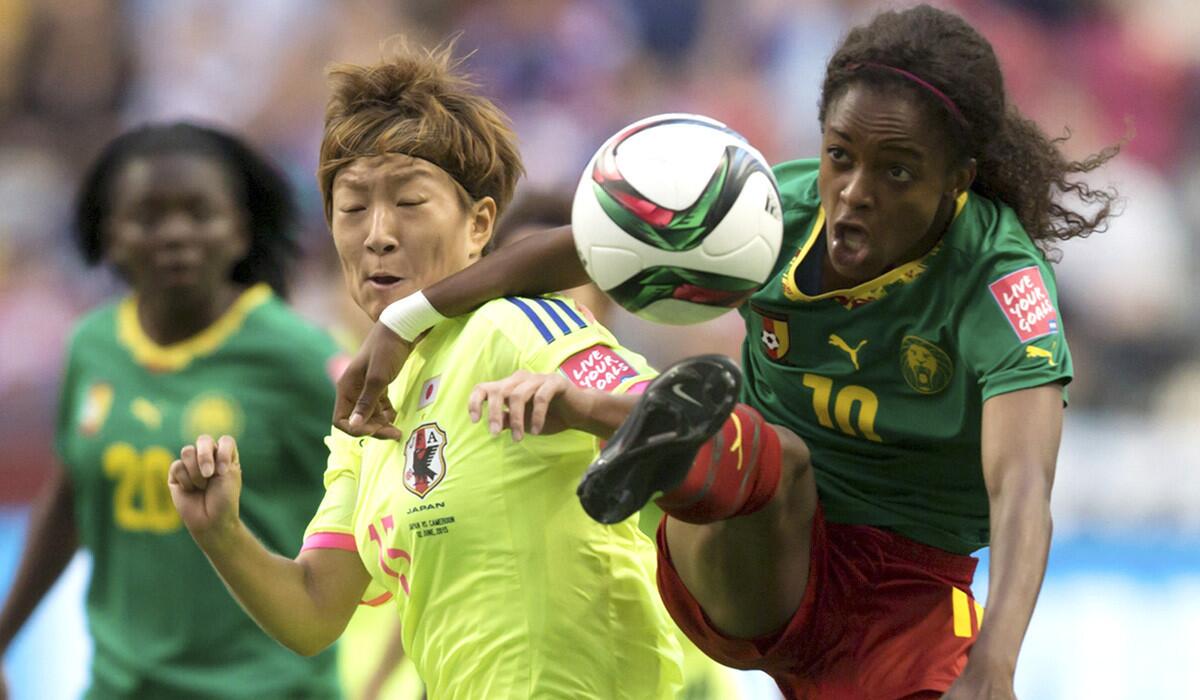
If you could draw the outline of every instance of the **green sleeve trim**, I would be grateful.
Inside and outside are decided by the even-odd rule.
[[[996,396],[1059,382],[1062,386],[1064,403],[1067,399],[1067,386],[1073,377],[1068,373],[1054,373],[1038,372],[1034,373],[1020,370],[1014,370],[990,376],[982,383],[982,397],[984,401]]]

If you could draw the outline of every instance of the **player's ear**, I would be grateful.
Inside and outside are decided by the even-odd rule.
[[[977,161],[973,158],[969,158],[961,165],[954,170],[952,174],[951,180],[953,188],[953,197],[957,198],[958,195],[969,190],[977,174]]]
[[[495,200],[488,195],[473,202],[470,207],[469,216],[470,227],[468,233],[469,238],[468,245],[469,258],[473,260],[479,258],[492,236],[496,219],[497,208]]]
[[[236,237],[236,246],[231,257],[239,263],[247,258],[250,254],[252,246],[252,234],[250,218],[248,212],[243,211],[239,213],[239,224]]]

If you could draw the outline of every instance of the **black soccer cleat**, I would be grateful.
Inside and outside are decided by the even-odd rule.
[[[632,411],[585,473],[577,491],[585,512],[600,523],[610,524],[622,521],[641,509],[656,493],[669,491],[679,485],[686,476],[700,447],[721,428],[737,402],[742,382],[741,371],[733,361],[722,355],[704,355],[686,359],[674,364],[652,381]]]

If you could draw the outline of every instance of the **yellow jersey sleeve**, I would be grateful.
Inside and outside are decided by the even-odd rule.
[[[560,373],[577,386],[614,393],[625,393],[654,378],[656,373],[641,355],[621,346],[618,340],[584,308],[562,294],[531,298],[511,297],[491,302],[487,316],[520,352],[518,363],[521,368],[538,373]]]
[[[334,428],[325,439],[329,452],[327,467],[324,473],[325,495],[316,513],[306,529],[301,552],[313,549],[338,549],[359,554],[354,531],[354,518],[359,502],[359,479],[364,441],[370,438],[356,438]],[[364,592],[359,604],[374,607],[386,602],[392,597],[378,582],[372,580]]]
[[[335,428],[324,442],[330,451],[324,476],[325,495],[305,532],[302,550],[329,548],[357,551],[354,536],[353,521],[358,495],[358,479],[362,456],[362,442],[366,439],[355,438]]]

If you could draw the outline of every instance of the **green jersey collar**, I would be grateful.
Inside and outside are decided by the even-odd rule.
[[[932,249],[923,256],[895,268],[877,277],[850,288],[833,290],[815,295],[808,295],[801,291],[794,280],[797,269],[819,238],[826,219],[823,205],[818,211],[808,237],[790,262],[783,277],[783,289],[786,298],[791,301],[811,302],[833,299],[849,310],[884,297],[893,285],[910,283],[922,275],[928,267],[928,263],[942,248],[943,242],[939,241]],[[968,192],[963,192],[956,200],[954,220],[960,215],[968,200]]]
[[[268,284],[260,283],[245,290],[223,315],[205,329],[190,338],[168,345],[160,345],[146,335],[138,320],[136,296],[131,296],[122,301],[117,310],[116,327],[118,341],[129,350],[135,362],[155,372],[170,372],[182,370],[195,359],[212,353],[240,328],[250,312],[271,298],[272,292]]]

